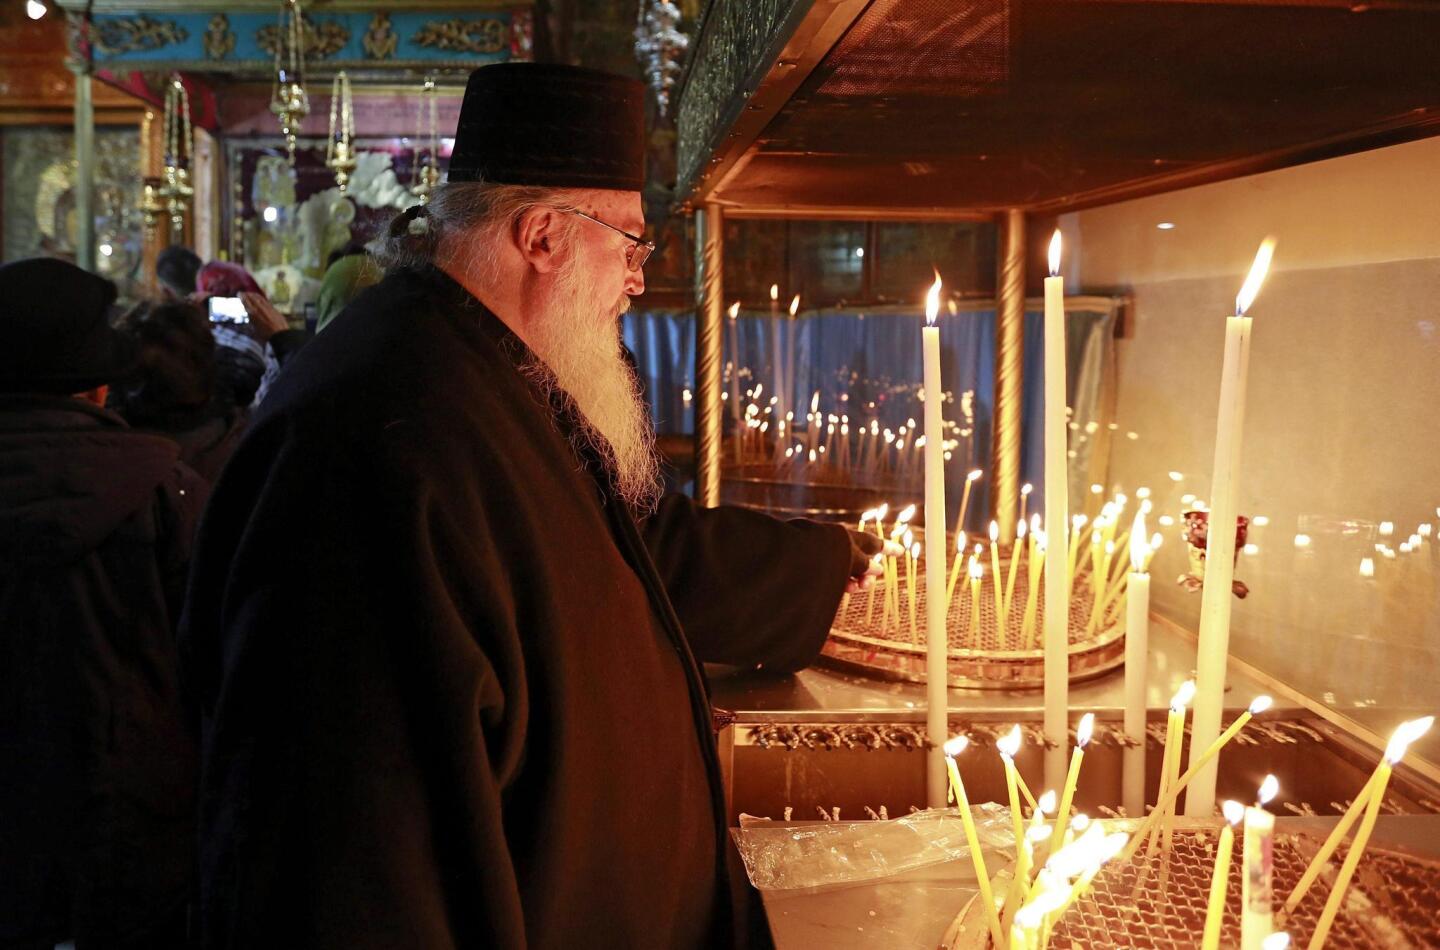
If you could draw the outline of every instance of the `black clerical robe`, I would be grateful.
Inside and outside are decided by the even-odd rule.
[[[844,529],[668,500],[641,531],[517,365],[527,351],[496,317],[438,270],[393,275],[365,294],[286,369],[216,487],[199,539],[182,645],[205,722],[200,836],[203,932],[212,947],[688,947],[729,944],[738,938],[731,916],[746,893],[727,883],[722,789],[700,660],[799,669],[817,656],[849,571],[849,544]]]

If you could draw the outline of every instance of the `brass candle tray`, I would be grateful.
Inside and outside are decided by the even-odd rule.
[[[1104,867],[1085,896],[1076,901],[1053,926],[1049,943],[1051,950],[1122,948],[1188,948],[1198,946],[1203,929],[1220,823],[1181,819],[1177,824],[1167,868],[1162,866],[1158,846],[1147,864],[1143,846],[1128,863],[1112,862]],[[1325,943],[1326,950],[1440,947],[1440,863],[1371,845],[1364,853]],[[1305,834],[1278,832],[1273,845],[1274,928],[1289,933],[1292,947],[1306,947],[1311,939],[1345,850],[1341,848],[1287,920],[1280,909],[1324,839]],[[941,946],[950,950],[991,946],[983,908],[972,900],[951,925]],[[1240,946],[1241,877],[1245,863],[1238,834],[1229,874],[1220,946]]]
[[[994,580],[987,559],[985,576],[980,580],[978,625],[971,623],[971,584],[962,567],[947,617],[948,648],[947,673],[949,686],[991,689],[1042,689],[1044,680],[1043,626],[1045,605],[1042,576],[1039,580],[1033,637],[1026,637],[1021,627],[1029,593],[1027,557],[1017,571],[1005,628],[1001,629],[995,603]],[[915,627],[912,635],[904,558],[898,560],[901,616],[882,623],[882,590],[878,583],[874,592],[848,595],[837,614],[820,660],[825,665],[878,678],[919,682],[926,681],[925,616],[925,560],[923,556],[915,572]],[[1072,682],[1097,677],[1124,663],[1124,593],[1102,601],[1102,613],[1092,626],[1093,598],[1089,572],[1077,573],[1072,590],[1069,621],[1069,669]],[[1001,562],[1001,584],[1008,581],[1009,559]]]

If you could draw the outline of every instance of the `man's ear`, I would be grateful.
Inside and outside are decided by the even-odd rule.
[[[514,226],[514,236],[518,250],[525,262],[539,272],[544,273],[555,270],[558,266],[558,244],[557,237],[560,232],[559,212],[547,207],[536,207],[528,210],[519,216]]]

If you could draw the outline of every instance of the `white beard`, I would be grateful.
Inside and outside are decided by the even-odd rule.
[[[616,492],[639,513],[653,512],[661,491],[654,431],[638,378],[622,354],[619,318],[630,306],[628,295],[602,309],[596,306],[593,282],[585,278],[577,259],[573,256],[559,275],[556,291],[544,315],[527,326],[526,342],[537,358],[522,369],[549,394],[558,393],[580,423],[576,438],[601,458]]]

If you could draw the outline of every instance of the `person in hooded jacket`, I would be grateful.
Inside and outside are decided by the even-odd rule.
[[[187,918],[196,880],[194,845],[197,740],[179,685],[175,630],[196,524],[208,487],[178,460],[179,447],[169,438],[132,431],[120,417],[102,408],[107,384],[128,372],[135,360],[134,345],[105,321],[117,293],[112,283],[59,260],[33,259],[0,266],[0,948],[47,948],[68,941],[85,948],[173,948],[187,945]]]

